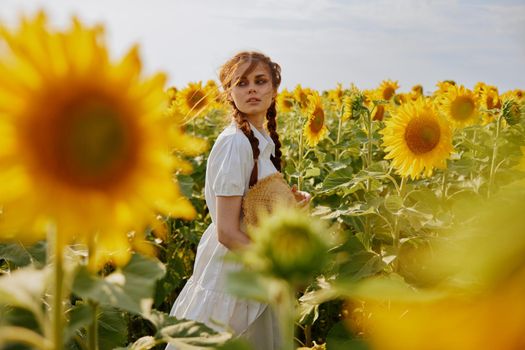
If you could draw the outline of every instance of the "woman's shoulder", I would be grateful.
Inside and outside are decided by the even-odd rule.
[[[244,157],[252,157],[252,152],[251,145],[248,139],[240,129],[233,123],[225,128],[219,135],[213,145],[211,152],[210,157],[215,156],[219,154],[225,154],[233,152],[243,156]]]
[[[235,123],[231,123],[220,133],[215,142],[214,146],[224,145],[231,144],[239,146],[246,146],[252,148],[248,139]]]

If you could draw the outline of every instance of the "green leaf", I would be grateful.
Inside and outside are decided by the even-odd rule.
[[[47,245],[45,241],[42,241],[27,247],[23,245],[18,243],[0,244],[0,258],[8,261],[17,268],[26,266],[32,263],[37,267],[40,268],[44,266],[46,258],[46,245]]]
[[[193,176],[180,174],[178,175],[177,176],[177,181],[179,185],[181,191],[184,196],[188,198],[191,198],[193,193],[193,188],[195,183],[192,177]]]
[[[200,323],[194,321],[182,320],[178,320],[177,323],[162,328],[159,332],[162,338],[180,350],[190,349],[195,350],[194,346],[215,347],[224,343],[231,338],[232,334],[225,332],[219,333]]]
[[[240,339],[233,339],[220,346],[215,349],[220,350],[250,350],[254,349],[247,343],[247,341]]]
[[[353,171],[352,167],[348,166],[347,167],[340,169],[328,174],[323,182],[323,190],[326,191],[331,190],[345,186],[348,186],[352,180]]]
[[[320,176],[320,169],[316,167],[312,168],[310,168],[306,170],[304,177],[304,178],[315,177]]]
[[[391,275],[374,277],[367,279],[351,285],[350,289],[343,283],[335,287],[340,295],[352,298],[381,300],[404,301],[425,301],[438,300],[446,295],[444,292],[440,292],[436,290],[419,290],[406,283],[402,276],[394,273],[389,274]]]
[[[66,328],[64,336],[64,342],[68,342],[80,329],[89,325],[93,320],[93,310],[90,306],[80,301],[68,311],[69,321]]]
[[[26,328],[32,330],[36,332],[43,332],[39,328],[38,322],[35,318],[34,314],[26,309],[8,306],[0,306],[0,327],[7,325],[21,327]]]
[[[125,266],[122,270],[118,270],[104,278],[92,275],[85,267],[81,267],[78,271],[75,277],[72,288],[73,292],[84,299],[94,301],[102,305],[107,305],[114,306],[133,313],[139,314],[147,310],[151,307],[152,297],[157,279],[163,276],[164,272],[163,265],[156,260],[150,259],[134,253],[129,264]]]
[[[329,332],[327,337],[326,344],[326,348],[332,350],[369,350],[370,348],[363,339],[359,339],[353,334],[348,331],[344,326],[343,322],[339,322],[332,327]]]
[[[403,198],[397,195],[387,195],[384,201],[384,205],[387,210],[391,213],[393,214],[397,214],[403,207]]]
[[[155,338],[151,336],[144,336],[135,341],[134,343],[125,348],[121,347],[115,348],[112,350],[124,350],[147,349],[151,349],[157,345],[157,342]]]
[[[4,275],[0,277],[0,303],[6,305],[23,308],[33,312],[37,315],[42,313],[41,308],[41,299],[46,287],[46,280],[47,270],[38,270],[30,266],[16,270],[8,275]]]
[[[356,253],[349,256],[347,261],[340,263],[340,279],[354,281],[367,277],[372,276],[383,270],[386,265],[380,256],[372,252],[366,251],[363,251]]]
[[[102,306],[98,308],[100,312],[98,315],[98,331],[99,337],[98,341],[99,345],[99,349],[113,349],[122,346],[126,344],[128,335],[127,326],[127,321],[125,313],[118,309],[108,306]]]
[[[243,298],[261,301],[262,302],[268,302],[270,298],[270,289],[272,285],[272,280],[263,277],[258,274],[244,270],[240,270],[228,274],[226,287],[228,292]]]

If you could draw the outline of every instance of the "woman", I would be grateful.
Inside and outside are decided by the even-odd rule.
[[[241,52],[226,62],[221,68],[219,75],[226,99],[233,107],[232,123],[219,135],[211,151],[207,164],[205,184],[205,199],[211,216],[212,222],[204,233],[198,246],[193,276],[189,279],[173,306],[170,314],[180,319],[190,319],[204,323],[215,329],[233,331],[235,335],[246,339],[257,349],[269,350],[278,348],[279,343],[277,320],[267,305],[252,301],[240,299],[225,292],[225,283],[228,272],[239,267],[227,263],[222,259],[228,250],[240,249],[250,243],[249,237],[241,229],[241,207],[243,195],[259,180],[281,171],[281,145],[276,128],[276,117],[275,98],[281,81],[280,66],[261,53],[253,52]],[[292,190],[297,201],[305,203],[311,198],[306,192],[295,191],[295,186]]]

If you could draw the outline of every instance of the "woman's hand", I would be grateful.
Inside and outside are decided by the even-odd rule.
[[[307,192],[303,191],[299,191],[297,190],[297,186],[294,184],[292,187],[292,192],[296,200],[301,207],[308,205],[311,199],[311,195]]]

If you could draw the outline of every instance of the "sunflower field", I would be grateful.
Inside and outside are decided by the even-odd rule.
[[[277,98],[277,119],[285,180],[314,196],[307,211],[279,210],[250,234],[254,240],[248,249],[229,258],[247,267],[230,275],[229,291],[239,296],[269,303],[282,321],[283,349],[409,349],[525,349],[525,215],[521,214],[525,196],[525,90],[502,91],[481,81],[471,88],[451,80],[440,81],[429,90],[419,85],[403,91],[397,81],[386,80],[368,91],[351,84],[341,84],[328,91],[318,91],[298,85],[293,90],[281,89]],[[218,332],[200,323],[169,317],[170,308],[191,273],[199,238],[211,221],[204,201],[204,183],[207,155],[218,134],[230,123],[230,111],[215,81],[189,83],[183,87],[167,87],[164,73],[144,77],[137,46],[117,61],[109,55],[102,26],[88,27],[75,18],[66,30],[52,29],[44,13],[24,18],[13,28],[0,26],[0,319],[0,349],[163,349],[168,342],[180,349],[251,349],[227,332]]]

